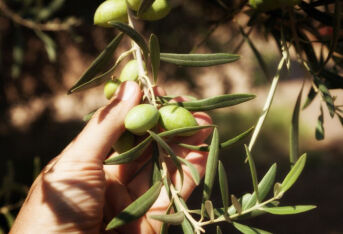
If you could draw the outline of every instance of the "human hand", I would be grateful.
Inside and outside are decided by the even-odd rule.
[[[97,111],[93,117],[82,131],[66,148],[62,153],[51,161],[42,171],[33,184],[12,228],[11,233],[99,233],[104,231],[105,225],[117,214],[147,190],[150,185],[151,165],[144,168],[138,175],[134,176],[137,172],[148,159],[146,155],[131,163],[122,165],[103,165],[104,158],[116,156],[108,155],[112,146],[124,131],[124,120],[128,111],[140,102],[142,94],[136,82],[124,82],[114,99],[106,106]],[[139,219],[112,232],[137,233],[159,233],[161,222],[150,219],[146,215]],[[174,152],[194,164],[202,177],[205,169],[207,153],[184,149],[176,145],[172,145]],[[169,199],[165,189],[162,189],[158,199],[146,214],[164,213],[169,205]],[[184,175],[184,182],[180,195],[187,199],[195,187],[194,182],[191,177],[188,167],[183,167]],[[202,144],[210,133],[211,129],[202,129],[192,136],[183,138],[183,142],[190,144]],[[193,114],[200,125],[211,124],[211,118],[201,111]],[[178,184],[176,169],[170,165],[169,170],[173,182],[178,188]],[[160,88],[155,90],[159,94],[163,93]]]

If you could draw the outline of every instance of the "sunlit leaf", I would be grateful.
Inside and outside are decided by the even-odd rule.
[[[136,31],[133,28],[126,24],[120,22],[114,21],[109,21],[108,24],[114,27],[128,35],[132,40],[134,40],[141,49],[143,52],[143,54],[144,56],[146,62],[147,60],[149,52],[149,49],[143,37]]]
[[[150,56],[152,71],[154,79],[154,83],[158,82],[157,81],[158,73],[160,65],[160,52],[159,41],[156,35],[152,33],[149,42],[150,52]]]
[[[211,66],[228,63],[233,62],[239,59],[240,57],[239,55],[233,54],[224,53],[208,54],[183,54],[165,53],[161,53],[160,55],[160,59],[165,62],[171,63],[182,66],[203,67],[207,66]]]
[[[206,200],[204,204],[205,209],[207,214],[211,221],[215,220],[214,219],[214,216],[213,205],[211,201],[210,200]]]
[[[180,128],[172,130],[167,131],[157,134],[161,137],[165,137],[169,136],[180,135],[180,134],[194,131],[206,128],[212,128],[216,126],[214,125],[201,125],[203,126],[198,126],[188,127]]]
[[[170,103],[170,105],[176,105],[181,106],[191,111],[206,111],[214,109],[226,107],[236,105],[253,99],[257,96],[249,94],[224,94],[226,95],[222,95],[214,97],[204,99],[189,101],[184,102]]]
[[[141,217],[147,212],[159,196],[162,185],[162,184],[163,183],[159,182],[155,184],[148,190],[128,206],[115,217],[110,221],[106,227],[106,230],[117,228]]]
[[[325,85],[321,84],[319,84],[318,88],[322,94],[325,102],[329,111],[331,117],[333,117],[335,113],[335,108],[333,99],[328,89]]]
[[[245,234],[271,234],[270,232],[259,229],[258,228],[250,227],[246,225],[241,224],[236,222],[233,222],[233,225],[236,229]]]
[[[306,161],[306,154],[303,154],[297,161],[287,175],[281,184],[281,190],[283,193],[287,191],[296,181],[300,175],[305,165]]]
[[[200,175],[198,171],[192,163],[191,163],[187,160],[181,157],[177,157],[180,162],[188,167],[190,171],[192,178],[196,185],[199,185],[200,181],[201,180]]]
[[[137,145],[131,149],[125,152],[110,158],[104,161],[105,166],[106,165],[109,165],[124,164],[132,161],[138,158],[145,150],[149,145],[151,143],[152,137],[149,136]]]
[[[313,205],[295,205],[297,206],[292,206],[274,207],[261,207],[261,209],[269,213],[276,215],[289,215],[296,214],[304,212],[306,212],[315,208],[317,207]]]
[[[183,184],[184,178],[183,170],[179,160],[178,158],[172,149],[160,136],[153,132],[149,130],[147,131],[154,140],[165,150],[168,155],[170,155],[171,159],[177,168],[178,172],[179,171],[181,179],[181,184]]]
[[[218,168],[219,182],[221,194],[223,206],[224,207],[224,211],[226,211],[228,210],[229,194],[228,186],[227,175],[224,167],[221,161],[219,161],[218,164]]]
[[[259,197],[262,201],[265,198],[271,189],[274,183],[277,169],[277,167],[276,163],[274,163],[267,172],[258,185]],[[256,197],[256,193],[254,192],[250,198],[250,199],[243,208],[243,210],[247,209],[251,207],[256,204],[257,199]]]
[[[238,213],[240,214],[242,211],[242,207],[240,203],[236,197],[234,196],[236,195],[231,194],[231,201],[233,206],[237,212]]]
[[[213,134],[211,142],[210,149],[207,160],[206,167],[204,182],[203,194],[202,203],[203,201],[203,205],[206,200],[210,200],[210,198],[212,191],[213,186],[215,177],[216,177],[218,161],[219,145],[219,135],[218,130],[216,127],[213,132]]]
[[[101,75],[97,77],[95,76],[102,71],[113,58],[113,55],[115,50],[118,46],[124,34],[120,33],[113,39],[101,53],[92,63],[89,67],[81,77],[76,83],[68,92],[68,94],[101,84],[104,80],[101,79],[102,76],[106,77],[111,74],[112,71],[113,73],[114,68],[113,68]]]
[[[181,224],[184,220],[184,213],[182,212],[178,212],[173,214],[153,215],[149,215],[148,217],[152,219],[153,219],[169,224],[176,225]]]

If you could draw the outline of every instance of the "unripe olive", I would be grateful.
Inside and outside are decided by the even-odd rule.
[[[166,130],[172,130],[185,127],[189,127],[196,126],[198,125],[193,115],[186,109],[185,108],[174,105],[168,105],[159,109],[160,115],[160,123],[162,127]],[[195,133],[193,132],[188,132],[186,133],[180,134],[180,136],[189,136]]]
[[[104,94],[107,99],[111,99],[120,85],[121,82],[120,81],[116,79],[117,80],[110,80],[107,82],[106,83],[104,87]]]
[[[133,148],[135,142],[135,138],[133,134],[132,135],[129,131],[125,131],[118,139],[114,145],[113,144],[113,148],[116,152],[121,153],[125,152]]]
[[[131,109],[126,116],[124,123],[125,123],[125,128],[131,132],[137,135],[142,135],[148,130],[154,127],[158,123],[159,117],[159,113],[157,109],[157,108],[152,105],[148,104],[140,104]]]
[[[171,8],[169,2],[169,0],[155,0],[151,6],[139,17],[144,20],[153,21],[158,20],[165,17],[170,12]],[[127,0],[128,4],[129,7],[133,10],[137,11],[139,7],[141,0]]]
[[[121,82],[128,81],[136,81],[139,75],[138,63],[137,60],[130,60],[124,67],[121,72],[120,77],[119,75],[119,79]]]
[[[125,0],[107,0],[100,4],[96,11],[94,15],[94,24],[105,27],[109,27],[108,22],[111,21],[124,22],[125,24],[128,20],[127,12],[127,8]]]
[[[300,0],[249,0],[249,4],[254,8],[260,11],[269,11],[277,9],[284,7],[293,6],[298,4],[302,1]]]

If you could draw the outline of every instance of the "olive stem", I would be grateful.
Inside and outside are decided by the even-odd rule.
[[[136,61],[137,59],[139,77],[138,79],[142,82],[143,86],[143,90],[145,95],[148,99],[150,103],[154,105],[155,107],[157,106],[155,97],[150,80],[144,67],[143,60],[140,47],[139,48],[138,44],[133,41],[132,40],[133,48],[135,51]],[[133,29],[135,28],[133,20],[132,11],[128,9],[128,20],[129,24]],[[150,91],[150,96],[149,94]]]

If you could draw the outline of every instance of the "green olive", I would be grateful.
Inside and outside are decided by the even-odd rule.
[[[152,128],[157,125],[159,118],[159,113],[157,109],[157,108],[152,105],[148,104],[140,104],[131,109],[126,116],[124,123],[125,123],[125,128],[131,132],[137,135],[143,135],[147,132],[146,131]]]
[[[169,0],[155,0],[151,6],[151,7],[146,10],[139,18],[143,19],[144,20],[153,21],[158,20],[165,17],[170,12],[171,8],[169,2]],[[138,9],[140,5],[141,0],[127,0],[129,8],[130,8],[133,10],[138,11]]]
[[[285,7],[290,7],[298,4],[302,1],[300,0],[249,0],[249,4],[254,8],[260,11],[269,11],[274,10]]]
[[[128,20],[127,12],[127,8],[125,0],[108,0],[99,5],[94,15],[94,24],[105,27],[109,27],[108,22],[111,21],[116,21],[126,23]]]
[[[168,105],[159,109],[160,115],[160,123],[162,127],[166,130],[172,130],[185,127],[189,127],[196,126],[198,125],[193,115],[186,109],[185,108],[174,105]],[[181,136],[189,136],[194,134],[196,132],[189,132],[185,133],[179,135]]]
[[[119,79],[121,82],[128,81],[135,81],[138,79],[139,73],[138,64],[137,60],[130,60],[124,67],[121,72],[120,77],[119,75]],[[146,65],[144,64],[143,64],[144,66]]]
[[[125,152],[133,148],[135,142],[135,138],[133,134],[132,135],[129,131],[125,131],[118,139],[114,145],[113,144],[113,149],[120,154],[121,153]]]
[[[116,79],[117,80],[110,80],[107,82],[106,83],[104,87],[104,94],[105,96],[108,100],[111,99],[120,85],[121,82],[120,81]]]

